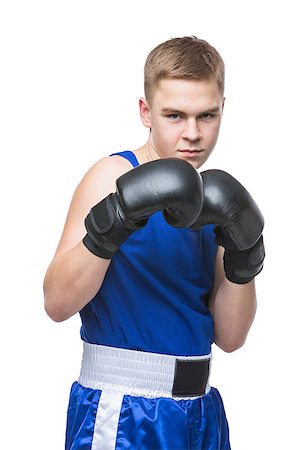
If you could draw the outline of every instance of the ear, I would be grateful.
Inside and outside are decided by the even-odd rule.
[[[224,109],[225,100],[225,97],[223,97],[222,104],[222,113]]]
[[[140,115],[143,125],[148,128],[151,128],[152,124],[151,125],[150,111],[150,107],[146,99],[144,98],[140,98],[139,101],[139,107]]]

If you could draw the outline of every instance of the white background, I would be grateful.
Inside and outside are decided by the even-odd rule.
[[[73,191],[85,172],[96,160],[113,152],[140,147],[148,136],[138,116],[138,99],[143,93],[143,63],[150,50],[159,43],[172,37],[194,34],[209,41],[221,52],[226,64],[226,104],[218,146],[204,168],[220,168],[228,171],[245,185],[259,204],[265,216],[265,241],[267,256],[264,270],[257,281],[259,307],[256,319],[245,347],[232,354],[225,354],[215,348],[212,381],[222,392],[230,425],[233,450],[297,449],[299,445],[299,295],[298,291],[299,193],[298,181],[299,123],[299,24],[295,1],[196,1],[192,0],[128,1],[22,1],[8,0],[2,2],[0,11],[1,79],[0,117],[1,133],[1,328],[1,449],[59,450],[63,448],[66,412],[70,385],[77,378],[81,356],[78,315],[61,324],[53,323],[44,313],[42,288],[43,276],[55,250]]]

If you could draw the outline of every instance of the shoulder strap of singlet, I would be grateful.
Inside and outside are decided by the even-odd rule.
[[[123,152],[119,152],[111,154],[110,156],[117,155],[121,156],[130,161],[134,168],[135,167],[139,166],[139,165],[138,161],[136,157],[132,151],[121,151]]]

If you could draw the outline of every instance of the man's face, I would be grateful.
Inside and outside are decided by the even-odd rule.
[[[211,153],[217,141],[221,120],[224,102],[224,98],[221,96],[215,81],[198,81],[167,79],[162,79],[153,95],[150,107],[144,98],[140,100],[141,115],[144,125],[151,129],[150,142],[158,156],[162,158],[176,157],[190,162],[195,168],[199,168],[207,159]]]

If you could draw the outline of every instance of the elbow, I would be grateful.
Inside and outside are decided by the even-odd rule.
[[[246,338],[247,337],[241,337],[239,338],[223,340],[216,340],[215,342],[218,347],[222,350],[227,353],[232,353],[239,349],[245,344]]]
[[[62,322],[66,320],[70,317],[61,305],[57,300],[52,298],[51,295],[47,294],[45,290],[44,292],[44,308],[46,313],[53,321],[58,323]]]
[[[49,283],[46,276],[43,286],[44,300],[44,308],[46,313],[53,321],[58,323],[66,320],[71,316],[67,312],[64,306],[66,304],[61,297],[61,295],[57,293]]]
[[[228,353],[232,353],[239,349],[244,345],[242,344],[225,344],[227,345],[219,346],[224,352]]]
[[[64,321],[68,319],[67,315],[63,313],[63,311],[59,310],[61,309],[50,303],[45,300],[44,307],[47,315],[55,322],[59,323]]]
[[[68,317],[63,315],[59,313],[54,313],[51,311],[49,312],[45,307],[47,315],[55,322],[58,323],[62,322],[68,319]]]

